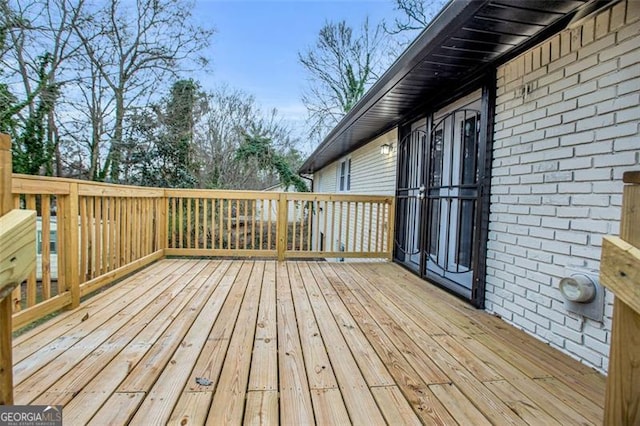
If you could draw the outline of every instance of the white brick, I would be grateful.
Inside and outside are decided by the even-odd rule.
[[[572,230],[584,231],[606,233],[609,231],[609,223],[606,221],[598,221],[582,219],[576,219],[571,221],[571,225],[570,226]]]
[[[585,70],[580,73],[580,81],[592,81],[595,83],[594,79],[598,77],[611,72],[615,72],[617,68],[617,61],[612,60],[607,62],[601,63],[598,65]]]
[[[589,209],[582,207],[557,207],[557,217],[564,218],[585,218],[589,216]],[[572,196],[572,201],[577,196]]]
[[[568,243],[579,244],[583,244],[583,245],[587,244],[587,234],[580,233],[578,232],[556,231],[556,239],[559,241],[563,241]]]
[[[592,351],[586,346],[582,344],[577,344],[571,341],[567,341],[565,344],[566,349],[573,353],[580,358],[585,360],[597,368],[601,367],[602,363],[602,356]]]
[[[591,183],[585,182],[574,182],[570,183],[559,183],[559,190],[558,188],[559,193],[566,194],[584,193],[588,193],[592,192],[592,187]]]
[[[619,180],[608,180],[610,181],[597,182],[593,182],[593,193],[617,194],[621,194],[623,189],[623,182]]]
[[[532,228],[531,228],[529,233],[531,237],[536,237],[546,239],[554,239],[554,237],[555,231],[550,229],[539,227],[534,227]]]
[[[600,259],[601,254],[601,250],[597,247],[581,246],[571,246],[571,255],[574,256],[583,257],[596,260]]]
[[[609,208],[591,208],[590,210],[592,219],[599,219],[613,221],[618,221],[620,218],[620,213],[619,209],[613,208],[607,207]]]
[[[574,180],[578,182],[581,181],[588,181],[611,180],[611,169],[589,169],[587,170],[577,170],[573,172],[574,176]]]
[[[513,322],[518,326],[519,326],[524,329],[529,331],[535,333],[536,327],[535,323],[519,315],[514,314],[513,318]]]
[[[562,115],[562,122],[566,123],[578,120],[585,118],[594,116],[596,113],[596,105],[590,105],[585,107],[575,109],[571,111],[564,112]]]
[[[578,332],[570,330],[563,326],[558,325],[555,323],[551,323],[551,331],[565,338],[577,343],[582,343],[582,334]]]
[[[551,324],[549,320],[543,316],[533,312],[529,310],[525,311],[525,318],[535,323],[539,326],[544,328],[549,329]],[[533,303],[533,304],[537,306],[537,304]]]
[[[540,306],[540,303],[537,308],[537,312],[544,317],[555,323],[559,325],[564,325],[565,317],[566,316],[552,309],[547,306]],[[551,300],[547,298],[549,301]]]
[[[616,123],[624,123],[622,122],[637,120],[640,115],[640,105],[620,111],[617,111],[615,115],[616,119]]]
[[[595,140],[595,132],[591,131],[585,131],[580,133],[572,133],[561,137],[560,142],[562,146],[567,146],[580,144],[584,144]]]
[[[579,145],[575,147],[575,152],[576,156],[591,156],[599,154],[611,153],[613,144],[611,141],[605,141],[601,142],[591,142],[593,143]]]
[[[601,370],[608,365],[606,360],[612,313],[609,299],[602,325],[566,311],[557,287],[568,266],[598,268],[603,235],[618,233],[623,171],[640,167],[640,17],[623,22],[620,12],[626,1],[617,5],[616,17],[607,9],[585,23],[582,29],[581,47],[575,43],[575,30],[564,31],[500,68],[499,73],[494,162],[491,202],[500,204],[491,212],[491,243],[487,252],[489,272],[500,276],[487,278],[487,307],[505,318],[586,363]],[[526,82],[532,82],[535,88],[525,100],[516,95],[516,90]],[[612,27],[618,25],[617,34],[609,29],[610,16]]]
[[[586,195],[582,194],[572,195],[571,203],[575,206],[597,206],[604,207],[609,206],[610,202],[610,197],[607,195],[600,195],[590,194]]]
[[[612,113],[607,114],[595,116],[590,118],[586,120],[581,120],[577,122],[576,126],[576,130],[578,132],[587,130],[598,129],[605,127],[614,125],[615,121],[614,119],[615,115]]]
[[[565,67],[565,77],[570,76],[579,72],[587,69],[592,68],[598,64],[598,57],[594,56],[590,56],[576,62]]]
[[[540,216],[555,216],[556,214],[556,210],[557,208],[553,206],[544,205],[542,206],[531,206],[530,208],[531,214],[537,215]]]
[[[585,346],[601,355],[608,356],[609,352],[609,345],[597,340],[593,338],[586,334],[585,339]]]
[[[632,80],[629,80],[619,83],[617,87],[617,91],[618,95],[621,95],[633,92],[637,92],[640,85],[640,77]]]
[[[597,114],[603,114],[614,111],[619,111],[628,108],[637,106],[640,102],[640,95],[636,93],[628,94],[627,95],[621,96],[596,104]]]
[[[609,100],[615,98],[617,94],[616,91],[616,87],[608,87],[599,90],[599,91],[581,96],[577,99],[579,107],[595,104]]]
[[[571,171],[566,171],[562,172],[546,173],[544,176],[544,181],[547,182],[563,182],[572,181],[573,179],[573,172]]]
[[[566,206],[570,205],[570,196],[568,195],[555,195],[551,196],[546,196],[542,198],[542,202],[546,205],[557,206]]]
[[[636,156],[634,152],[624,152],[620,153],[596,156],[594,159],[594,167],[608,167],[615,166],[636,165]]]
[[[575,132],[575,122],[573,123],[569,123],[554,127],[545,129],[545,137],[547,138],[565,135]]]

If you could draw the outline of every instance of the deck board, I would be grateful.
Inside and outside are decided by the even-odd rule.
[[[605,382],[603,376],[543,343],[389,263],[350,263],[167,259],[158,262],[88,300],[78,309],[64,313],[14,340],[17,403],[62,404],[65,424],[278,424],[526,424],[598,424],[602,423]],[[212,381],[209,385],[196,384],[196,377]]]

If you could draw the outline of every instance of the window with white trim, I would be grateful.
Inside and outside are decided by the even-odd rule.
[[[346,158],[341,160],[338,167],[338,192],[345,192],[350,191],[351,181],[351,158]]]

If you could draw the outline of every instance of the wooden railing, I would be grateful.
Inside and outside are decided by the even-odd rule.
[[[604,425],[640,425],[640,172],[626,172],[622,178],[625,183],[620,232],[620,237],[605,237],[603,243],[600,276],[601,283],[615,295],[605,408]]]
[[[0,405],[13,405],[12,322],[13,304],[11,298],[12,290],[18,287],[34,268],[35,264],[35,211],[14,210],[12,205],[11,190],[11,141],[6,135],[0,134],[0,302]]]
[[[35,210],[38,217],[38,266],[23,284],[15,289],[11,296],[14,330],[58,310],[77,308],[82,297],[164,256],[208,256],[286,258],[391,258],[393,235],[394,198],[387,196],[303,193],[281,193],[261,191],[229,191],[147,188],[13,174],[10,202],[13,208]]]
[[[16,288],[12,296],[14,329],[58,310],[78,307],[80,298],[125,275],[164,256],[165,225],[164,190],[156,189],[121,186],[66,179],[19,175],[12,175],[13,207],[38,211],[38,267],[21,286]]]
[[[394,205],[394,197],[378,196],[323,194],[312,193],[179,190],[164,190],[167,198],[168,236],[165,255],[205,256],[229,256],[276,257],[281,260],[288,258],[391,258]]]

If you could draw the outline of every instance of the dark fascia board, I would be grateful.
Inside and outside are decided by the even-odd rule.
[[[455,28],[480,9],[489,1],[486,0],[452,0],[447,4],[428,26],[401,55],[351,110],[333,129],[299,169],[302,174],[316,171],[312,168],[313,158],[325,150],[328,145],[332,143],[335,138],[344,132],[412,70],[430,50],[439,47],[439,41],[447,36],[452,28]]]

